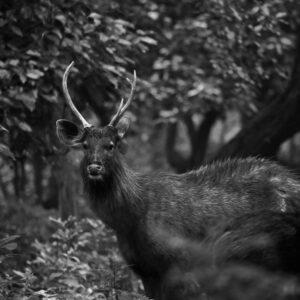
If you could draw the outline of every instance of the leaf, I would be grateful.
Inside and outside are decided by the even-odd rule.
[[[79,283],[77,279],[78,278],[72,277],[68,278],[67,278],[60,281],[61,282],[62,282],[68,286],[71,287],[78,287],[79,285]]]
[[[100,19],[101,17],[101,15],[95,12],[91,12],[93,13],[90,13],[88,17],[94,19]]]
[[[11,78],[10,77],[10,72],[6,70],[2,69],[0,69],[0,79],[3,80]]]
[[[61,272],[53,272],[55,273],[51,273],[49,277],[49,279],[50,281],[58,278],[62,277],[63,273]]]
[[[28,71],[27,70],[26,76],[31,79],[36,80],[43,76],[44,74],[43,72],[37,69],[33,69]]]
[[[4,132],[8,132],[8,130],[4,127],[1,125],[0,126],[0,133]]]
[[[58,21],[63,25],[67,24],[66,23],[66,17],[64,15],[60,14],[61,15],[57,15],[53,18]]]
[[[78,263],[80,263],[80,259],[79,258],[75,256],[72,256],[69,258]]]
[[[169,65],[172,63],[170,61],[166,59],[158,58],[154,63],[153,67],[155,71],[156,70],[161,70],[166,68],[170,66]]]
[[[118,43],[121,45],[127,46],[131,46],[131,42],[128,41],[124,39],[119,38],[121,39],[118,39]]]
[[[21,82],[22,83],[24,84],[27,80],[27,78],[24,73],[24,70],[22,68],[18,67],[17,67],[15,68],[14,69],[14,70],[18,76]]]
[[[73,47],[74,45],[74,44],[73,40],[68,38],[64,38],[62,41],[62,47]],[[58,40],[56,37],[55,38]]]
[[[230,8],[233,13],[234,17],[239,21],[242,21],[242,17],[241,16],[237,11],[237,10],[232,7]]]
[[[258,25],[253,28],[256,33],[258,33],[263,29],[263,25],[261,24]]]
[[[15,240],[19,238],[21,236],[17,235],[11,235],[13,236],[9,236],[0,240],[0,247],[1,247],[6,244],[9,243],[10,243]]]
[[[13,32],[14,33],[19,36],[22,37],[23,37],[23,34],[19,27],[13,25],[12,24],[11,29]]]
[[[13,104],[10,98],[8,98],[2,95],[1,98],[1,104],[13,105]]]
[[[26,273],[20,272],[22,271],[13,270],[13,274],[14,273],[18,276],[24,279],[26,279]]]
[[[274,16],[278,19],[283,18],[287,16],[287,13],[285,12],[280,12],[278,13]]]
[[[52,217],[49,217],[49,220],[57,225],[61,228],[64,228],[64,223],[61,219],[57,219]]]
[[[258,6],[256,6],[248,13],[253,15],[256,14],[260,11],[260,7]]]
[[[26,132],[32,132],[32,130],[31,126],[24,122],[20,121],[18,121],[17,124],[20,129]]]
[[[47,35],[47,40],[51,41],[55,46],[58,46],[60,42],[60,39],[54,32]]]
[[[268,6],[270,5],[268,4],[263,4],[265,5],[261,6],[261,9],[264,15],[266,16],[270,16],[270,10]]]
[[[39,52],[35,50],[30,50],[30,49],[26,51],[26,54],[34,57],[41,57],[41,56],[40,52]]]
[[[160,111],[160,116],[163,118],[169,118],[174,117],[178,114],[178,110],[179,109],[175,108],[171,110],[164,110]]]
[[[101,24],[101,15],[97,13],[93,12],[94,13],[90,13],[88,17],[93,20],[93,21],[96,27],[97,26]]]
[[[53,29],[51,33],[55,35],[60,39],[64,38],[63,37],[63,36],[60,30],[57,29]]]
[[[17,247],[17,243],[10,243],[5,245],[1,248],[4,248],[11,251],[16,249]]]
[[[15,98],[18,100],[22,101],[23,103],[31,112],[34,111],[37,97],[37,92],[38,91],[34,90],[27,93],[20,93],[16,94]]]
[[[150,18],[155,21],[158,20],[159,17],[159,13],[155,11],[152,11],[148,12],[149,19]]]
[[[45,297],[45,299],[52,299],[50,298],[57,299],[53,297],[57,296],[55,294],[51,294],[46,290],[40,290],[35,292],[34,291],[34,295],[36,295]],[[41,299],[40,296],[39,299]],[[30,297],[29,300],[31,300]]]
[[[41,93],[40,96],[46,100],[52,103],[58,103],[58,97],[57,90],[56,92],[54,89],[53,94],[47,94]]]
[[[293,46],[293,42],[290,38],[286,37],[282,37],[281,39],[281,43],[286,46],[291,46],[289,47]]]
[[[197,87],[193,89],[188,91],[187,96],[189,97],[193,97],[199,94],[204,90],[205,86],[204,84],[200,83]]]
[[[0,28],[4,26],[8,23],[8,20],[6,20],[2,18],[0,18]]]
[[[9,65],[14,66],[15,66],[19,65],[20,61],[19,59],[10,59],[8,62]]]
[[[83,29],[85,34],[87,34],[91,33],[95,31],[95,25],[93,24],[87,24],[85,25],[84,25]]]
[[[0,144],[0,155],[4,155],[2,156],[10,158],[13,160],[15,160],[15,156],[14,155],[9,148],[5,145],[1,143]],[[0,242],[0,248],[1,246],[1,240]]]
[[[144,43],[151,45],[157,45],[157,41],[154,39],[150,37],[141,37],[139,40]]]

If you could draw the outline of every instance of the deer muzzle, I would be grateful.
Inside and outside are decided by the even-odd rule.
[[[92,163],[87,166],[87,171],[89,178],[94,180],[97,179],[102,179],[102,178],[104,174],[104,166],[102,164],[96,163]]]

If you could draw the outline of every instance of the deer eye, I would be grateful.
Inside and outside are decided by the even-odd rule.
[[[82,146],[85,150],[86,149],[88,148],[88,144],[85,140],[82,144]]]

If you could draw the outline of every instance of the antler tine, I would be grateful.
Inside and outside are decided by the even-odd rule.
[[[82,124],[84,128],[93,126],[91,124],[87,122],[77,109],[74,104],[69,93],[67,85],[67,80],[72,67],[73,67],[74,63],[74,61],[72,61],[67,68],[64,73],[62,83],[64,95],[69,106],[75,115],[78,117]]]
[[[125,104],[124,103],[124,99],[122,98],[117,112],[113,117],[109,124],[109,125],[113,126],[114,125],[118,122],[125,112],[126,110],[129,106],[133,99],[136,88],[136,72],[134,69],[134,73],[133,76],[134,76],[133,80],[130,94]]]
[[[133,80],[130,94],[128,99],[125,104],[122,108],[120,115],[121,113],[121,117],[129,106],[132,101],[132,99],[133,99],[136,88],[136,72],[134,69],[134,73],[133,76],[134,76]]]
[[[122,108],[124,104],[124,99],[122,98],[118,109],[116,114],[114,115],[109,124],[111,126],[113,126],[117,121],[120,115]]]

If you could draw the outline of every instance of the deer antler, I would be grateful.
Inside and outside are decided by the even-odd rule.
[[[82,124],[84,128],[93,126],[91,124],[87,122],[74,105],[68,90],[67,83],[68,76],[73,65],[74,65],[74,61],[72,61],[65,71],[63,77],[62,83],[64,95],[69,106],[75,115],[78,117]]]
[[[115,126],[124,114],[126,110],[129,106],[134,96],[134,94],[136,87],[136,73],[134,69],[133,80],[131,84],[131,91],[128,99],[124,105],[124,99],[122,98],[118,109],[116,114],[112,117],[112,119],[109,124],[111,126]]]

